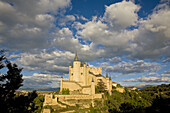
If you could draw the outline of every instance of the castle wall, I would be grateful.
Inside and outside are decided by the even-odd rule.
[[[66,105],[65,105],[58,103],[58,101],[62,101],[61,102],[71,106],[74,106],[78,103],[76,102],[80,103],[80,100],[86,100],[85,103],[82,103],[84,107],[85,105],[88,109],[90,107],[89,105],[94,103],[94,99],[100,99],[102,98],[102,94],[86,95],[57,95],[47,94],[45,95],[45,99],[43,105],[44,106],[51,105],[55,105],[66,108]],[[43,113],[50,113],[49,110],[43,110]]]
[[[63,100],[76,99],[78,100],[83,99],[92,99],[92,95],[55,95],[55,98],[57,98],[58,96],[59,100]],[[95,93],[94,98],[102,98],[102,94],[96,94]]]
[[[73,81],[63,81],[63,88],[67,88],[71,91],[77,90],[81,90],[82,88],[79,84]]]
[[[91,94],[91,87],[85,87],[82,89],[82,93],[85,94]]]
[[[89,71],[96,75],[102,74],[102,67],[91,67]]]

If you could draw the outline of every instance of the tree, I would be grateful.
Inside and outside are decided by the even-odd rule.
[[[43,106],[44,99],[44,95],[39,95],[39,96],[35,98],[33,102],[35,105],[36,111],[35,109],[33,113],[41,113]]]
[[[127,102],[123,103],[122,103],[119,108],[120,108],[121,112],[126,113],[131,113],[133,111],[134,107],[131,103]]]
[[[97,86],[95,90],[96,90],[96,93],[102,93],[106,92],[106,86],[104,82],[100,79],[99,78],[99,83],[98,81]]]
[[[34,91],[25,95],[18,95],[18,96],[15,94],[16,90],[20,88],[23,84],[22,85],[23,80],[22,77],[23,75],[21,74],[22,68],[20,68],[15,64],[13,64],[5,57],[4,52],[2,49],[0,52],[0,110],[4,113],[20,113],[20,112],[24,113],[28,113],[34,110],[34,104],[31,102],[37,97],[37,93]],[[5,74],[5,70],[7,70],[6,72]],[[1,73],[2,72],[4,73]]]

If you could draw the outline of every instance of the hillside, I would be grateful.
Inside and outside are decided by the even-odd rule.
[[[72,102],[74,101],[78,104],[75,106],[70,106],[65,104],[61,102],[60,104],[66,105],[68,107],[64,108],[63,108],[59,106],[50,106],[47,108],[51,109],[51,113],[57,112],[55,113],[71,111],[73,112],[80,113],[88,112],[91,113],[168,113],[168,112],[170,109],[170,84],[166,85],[167,84],[163,84],[161,85],[156,86],[152,86],[139,90],[137,89],[135,90],[128,88],[120,86],[116,87],[113,88],[111,97],[106,91],[104,94],[102,99],[95,99],[94,103],[95,107],[86,108],[81,105],[85,105],[86,102],[90,103],[89,100],[83,100],[82,103],[80,101],[76,100],[71,100]],[[38,109],[34,112],[41,112],[44,99],[43,98],[42,93],[45,93],[40,91],[41,92],[36,92],[40,95],[34,100],[34,103],[37,107]],[[124,90],[122,91],[124,92],[120,92],[120,89]],[[50,92],[44,92],[46,93],[50,93]],[[55,93],[56,92],[52,92],[51,93]]]
[[[139,90],[138,89],[134,90],[129,89],[125,87],[124,90],[126,90],[122,93],[117,91],[116,88],[112,90],[112,94],[110,97],[106,92],[102,100],[96,100],[96,106],[94,109],[94,111],[108,112],[113,113],[153,113],[168,113],[168,112],[170,109],[170,85],[163,84],[161,85],[149,87]],[[98,107],[99,106],[101,107]]]

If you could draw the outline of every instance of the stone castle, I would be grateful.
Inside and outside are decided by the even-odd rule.
[[[102,82],[101,81],[105,84],[107,92],[108,91],[111,95],[112,85],[113,84],[111,78],[110,79],[106,73],[106,78],[103,74],[102,76],[102,67],[89,67],[89,65],[85,63],[82,64],[78,59],[78,57],[76,53],[72,66],[71,64],[69,67],[69,79],[67,80],[63,80],[62,76],[61,79],[60,92],[62,92],[63,88],[69,89],[70,93],[69,95],[60,95],[46,94],[45,97],[44,101],[43,106],[54,106],[52,105],[58,106],[62,108],[66,108],[68,104],[70,106],[75,106],[78,104],[83,108],[89,108],[91,105],[94,106],[94,99],[101,99],[102,97],[102,93],[96,94],[95,91],[95,87],[97,86],[98,82]],[[50,113],[50,109],[45,108],[43,111],[43,113]],[[85,101],[80,101],[82,100],[87,100]],[[62,101],[62,105],[61,103]]]
[[[104,82],[105,86],[106,86],[106,90],[111,94],[112,86],[112,82],[111,77],[110,79],[106,73],[106,78],[103,74],[102,76],[102,67],[89,67],[89,65],[85,63],[81,63],[78,58],[77,54],[76,54],[72,65],[69,66],[69,80],[63,80],[63,78],[61,78],[60,92],[63,88],[67,88],[69,89],[71,93],[75,93],[91,95],[95,94],[95,88],[100,81]]]

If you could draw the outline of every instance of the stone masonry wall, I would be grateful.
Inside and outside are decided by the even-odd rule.
[[[93,99],[100,98],[98,99],[102,98],[102,94],[88,95],[56,95],[52,96],[52,94],[49,94],[45,95],[45,100],[43,104],[44,106],[47,105],[58,105],[58,101],[57,103],[58,100],[61,101],[74,99],[72,100],[81,100],[85,99],[83,100]]]
[[[76,84],[76,82],[67,81],[63,81],[63,88],[69,88],[70,91],[78,90],[82,90],[82,87],[80,85]]]

